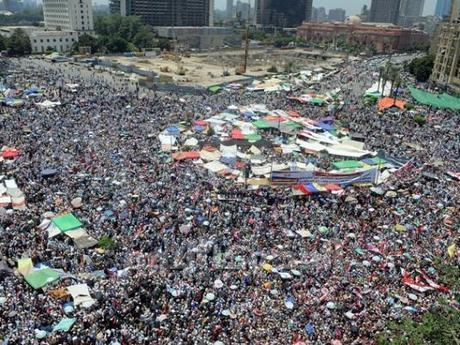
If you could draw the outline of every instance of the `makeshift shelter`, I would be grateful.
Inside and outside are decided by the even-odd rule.
[[[58,217],[52,219],[52,223],[63,233],[69,231],[80,228],[83,224],[71,213]]]
[[[39,289],[54,281],[59,279],[60,276],[59,273],[52,269],[48,268],[44,268],[44,269],[34,271],[25,276],[25,280],[35,289]]]
[[[460,110],[460,98],[455,97],[449,95],[445,93],[441,94],[434,94],[421,90],[415,88],[410,86],[410,91],[413,98],[418,102],[422,104],[433,106],[439,108],[447,108],[453,110]]]
[[[363,163],[359,161],[347,160],[345,161],[334,162],[333,165],[338,169],[354,169],[361,168],[365,165]]]
[[[212,92],[213,93],[217,93],[221,91],[222,89],[223,88],[219,85],[216,85],[208,87],[208,91]]]
[[[385,97],[380,100],[378,106],[380,111],[381,111],[394,107],[401,109],[404,109],[406,104],[404,101],[396,99],[389,97]]]

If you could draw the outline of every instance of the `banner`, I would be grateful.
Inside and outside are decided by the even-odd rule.
[[[295,171],[276,171],[272,173],[271,177],[273,185],[294,185],[312,183],[316,183],[320,185],[335,184],[343,187],[355,184],[363,184],[368,183],[375,184],[378,176],[378,168],[373,168],[371,169],[354,173],[341,174],[317,172]]]

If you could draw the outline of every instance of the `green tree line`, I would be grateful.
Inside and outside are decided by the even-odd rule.
[[[30,40],[28,36],[24,30],[20,29],[16,29],[10,37],[0,36],[0,51],[6,50],[12,55],[23,55],[30,54],[31,50],[31,45]]]
[[[95,18],[95,28],[96,36],[86,35],[82,35],[79,40],[74,46],[74,51],[78,51],[79,47],[90,47],[92,53],[112,53],[131,52],[138,51],[144,48],[153,48],[158,47],[162,49],[170,48],[168,40],[158,39],[150,26],[143,24],[139,17],[133,16],[123,17],[119,15],[108,15],[106,16],[100,16]]]

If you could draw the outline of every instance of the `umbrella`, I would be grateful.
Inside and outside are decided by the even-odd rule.
[[[178,136],[180,135],[180,129],[176,127],[170,127],[165,130],[171,135]]]
[[[53,168],[47,168],[41,171],[41,176],[44,178],[49,178],[55,176],[57,174],[57,170]]]

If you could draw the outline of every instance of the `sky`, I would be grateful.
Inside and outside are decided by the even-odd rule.
[[[364,4],[370,5],[371,0],[314,0],[313,5],[315,7],[325,7],[327,10],[331,8],[344,8],[348,15],[359,14],[361,9]],[[425,0],[425,4],[424,15],[430,15],[434,14],[436,0]],[[217,8],[224,9],[226,5],[226,0],[215,0],[215,4]],[[254,3],[254,0],[251,0],[251,3]],[[238,0],[234,0],[235,3]],[[246,0],[240,0],[243,1],[248,1]]]

